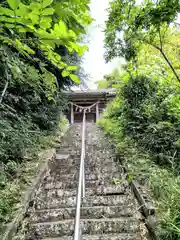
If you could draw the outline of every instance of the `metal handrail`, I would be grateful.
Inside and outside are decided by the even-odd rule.
[[[83,115],[82,132],[82,139],[81,156],[80,165],[79,178],[77,194],[76,201],[76,214],[75,219],[74,236],[73,240],[79,240],[81,239],[82,231],[80,224],[81,205],[82,198],[86,197],[85,196],[85,168],[84,164],[85,152],[85,136],[86,118],[86,109],[84,109],[83,111]]]

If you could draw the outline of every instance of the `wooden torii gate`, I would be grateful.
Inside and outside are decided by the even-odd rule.
[[[68,92],[70,107],[70,109],[67,115],[68,115],[69,122],[72,124],[76,122],[82,122],[83,118],[83,110],[86,109],[86,121],[93,122],[97,121],[99,119],[100,115],[103,111],[109,101],[110,101],[115,97],[116,93],[115,89],[105,89],[101,90],[91,90]]]

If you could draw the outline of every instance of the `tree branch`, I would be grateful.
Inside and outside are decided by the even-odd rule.
[[[9,83],[7,70],[5,70],[6,74],[6,78],[7,80],[1,95],[0,100],[0,104],[1,104],[3,99],[8,87]]]
[[[180,82],[180,78],[177,73],[173,66],[172,65],[170,61],[163,51],[164,50],[160,50],[161,53],[164,58],[173,72],[178,81]]]
[[[180,82],[180,78],[177,73],[173,66],[172,65],[170,61],[166,55],[161,47],[157,46],[157,45],[147,41],[145,41],[146,43],[152,46],[159,51],[160,51],[160,52],[167,63],[171,69],[175,76],[178,81],[179,82]]]

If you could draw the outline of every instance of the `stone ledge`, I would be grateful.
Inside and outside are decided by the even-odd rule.
[[[155,212],[155,208],[147,197],[142,192],[140,185],[134,180],[131,182],[131,186],[134,193],[140,205],[141,210],[143,213],[145,217],[145,223],[149,232],[151,235],[152,240],[157,240],[157,236],[155,230],[156,221]]]
[[[152,240],[157,240],[158,238],[155,230],[155,226],[157,221],[156,222],[155,212],[156,214],[155,208],[150,200],[150,199],[147,198],[143,192],[142,194],[142,190],[140,186],[137,181],[133,180],[130,183],[130,185],[135,196],[137,200],[140,205],[140,208],[145,217],[145,223],[148,230],[151,236]],[[124,173],[128,174],[128,169],[125,165],[124,167],[123,165]],[[119,160],[119,156],[117,154],[116,159],[116,160],[120,162]]]
[[[140,208],[141,207],[144,214],[146,218],[151,215],[154,215],[155,213],[155,209],[154,207],[148,198],[142,193],[141,188],[138,183],[134,180],[131,182],[131,186],[135,195],[137,199],[140,204]]]

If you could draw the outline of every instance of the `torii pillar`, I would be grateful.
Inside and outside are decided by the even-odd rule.
[[[99,120],[99,102],[97,102],[96,105],[96,121]]]
[[[71,103],[71,124],[74,124],[74,116],[73,103]]]

